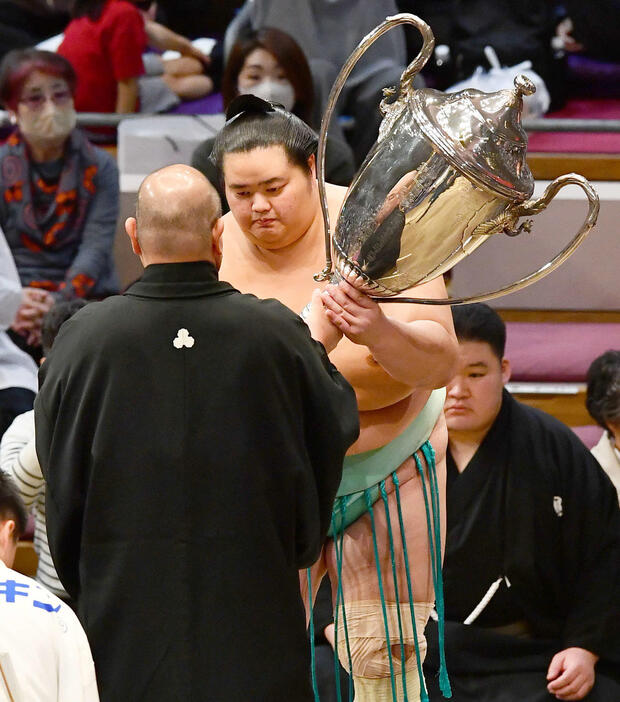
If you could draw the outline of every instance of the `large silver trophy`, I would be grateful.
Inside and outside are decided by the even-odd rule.
[[[382,302],[411,302],[431,304],[457,304],[487,300],[521,289],[551,272],[572,254],[595,224],[599,210],[598,195],[584,177],[572,173],[555,178],[539,199],[531,199],[535,182],[526,162],[527,138],[520,122],[524,96],[535,92],[535,87],[526,76],[517,76],[514,89],[488,93],[472,89],[450,94],[431,89],[413,89],[413,79],[433,53],[434,39],[431,29],[422,19],[408,13],[389,17],[363,39],[343,67],[331,91],[321,128],[318,151],[318,180],[326,234],[326,268],[314,278],[324,280],[335,272],[335,278],[343,277]],[[338,96],[350,72],[365,50],[389,29],[405,23],[415,25],[424,37],[421,52],[402,74],[398,91],[387,91],[381,109],[384,115],[378,138],[352,182],[332,236],[325,190],[325,160],[326,134]],[[512,236],[531,229],[531,219],[519,224],[519,219],[541,213],[561,188],[572,183],[581,186],[590,202],[587,217],[572,241],[545,266],[508,286],[468,298],[443,300],[394,297],[403,291],[445,273],[493,235],[503,232]]]

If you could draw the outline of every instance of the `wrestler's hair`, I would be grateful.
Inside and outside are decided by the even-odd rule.
[[[452,309],[455,331],[458,341],[475,341],[486,342],[500,361],[503,359],[505,351],[506,335],[506,327],[499,315],[490,307],[483,303],[476,303],[468,305],[454,306]]]
[[[605,429],[610,430],[606,422],[620,423],[620,350],[609,350],[594,360],[588,369],[587,376],[586,406],[589,413],[596,422]]]
[[[56,302],[48,311],[43,318],[41,330],[41,339],[43,354],[48,355],[63,323],[75,314],[79,310],[88,303],[83,299],[78,298],[76,299]]]
[[[228,153],[247,152],[257,148],[267,148],[273,146],[282,146],[291,164],[298,166],[305,172],[310,174],[309,159],[317,151],[318,137],[314,130],[294,114],[288,112],[278,105],[267,102],[250,94],[240,96],[232,101],[226,114],[227,122],[216,136],[211,157],[221,175],[224,155]]]
[[[11,477],[2,471],[0,471],[0,521],[4,522],[9,519],[13,519],[16,525],[13,536],[16,541],[26,530],[27,518],[27,512],[21,497],[17,488]]]

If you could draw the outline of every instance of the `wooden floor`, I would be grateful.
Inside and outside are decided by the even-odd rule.
[[[33,541],[19,541],[15,561],[12,569],[30,577],[35,577],[38,561],[38,557],[34,550]]]
[[[620,154],[561,153],[529,152],[527,158],[528,164],[534,177],[540,180],[551,180],[565,173],[576,172],[591,180],[611,181],[620,180]]]
[[[556,310],[552,309],[544,310],[512,309],[496,309],[498,313],[505,322],[584,322],[616,323],[620,322],[620,310]]]
[[[542,410],[555,417],[570,427],[595,424],[594,420],[590,416],[585,405],[586,393],[584,391],[574,395],[527,393],[513,393],[514,397],[525,404]]]

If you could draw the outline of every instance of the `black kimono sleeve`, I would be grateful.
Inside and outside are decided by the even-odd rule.
[[[318,557],[330,525],[334,498],[341,479],[343,458],[347,450],[359,434],[359,418],[355,393],[350,385],[331,363],[322,345],[312,339],[305,324],[300,319],[295,322],[295,334],[288,339],[297,352],[299,387],[303,404],[303,423],[305,446],[310,469],[299,477],[300,484],[296,494],[297,535],[296,542],[297,566],[303,568],[312,565]]]
[[[570,585],[570,602],[564,629],[563,641],[566,647],[582,647],[602,657],[620,662],[620,588],[620,514],[616,492],[610,480],[590,454],[580,446],[572,443],[563,447],[560,471],[563,483],[563,504],[564,518],[563,547],[567,574]]]
[[[40,390],[35,401],[36,451],[46,483],[46,523],[50,550],[58,576],[69,595],[77,601],[79,594],[79,567],[83,514],[89,469],[90,446],[86,439],[97,414],[83,401],[84,396],[77,391],[76,379],[89,385],[89,369],[75,362],[76,351],[80,344],[81,334],[67,335],[74,319],[65,322],[52,350],[39,372]],[[92,367],[90,382],[97,373]]]

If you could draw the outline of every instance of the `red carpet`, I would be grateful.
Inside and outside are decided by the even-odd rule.
[[[529,140],[528,151],[533,152],[603,153],[620,154],[620,133],[601,133],[537,132],[529,134]],[[546,114],[546,118],[604,119],[620,119],[620,99],[588,99],[581,98],[569,100],[563,109]]]

